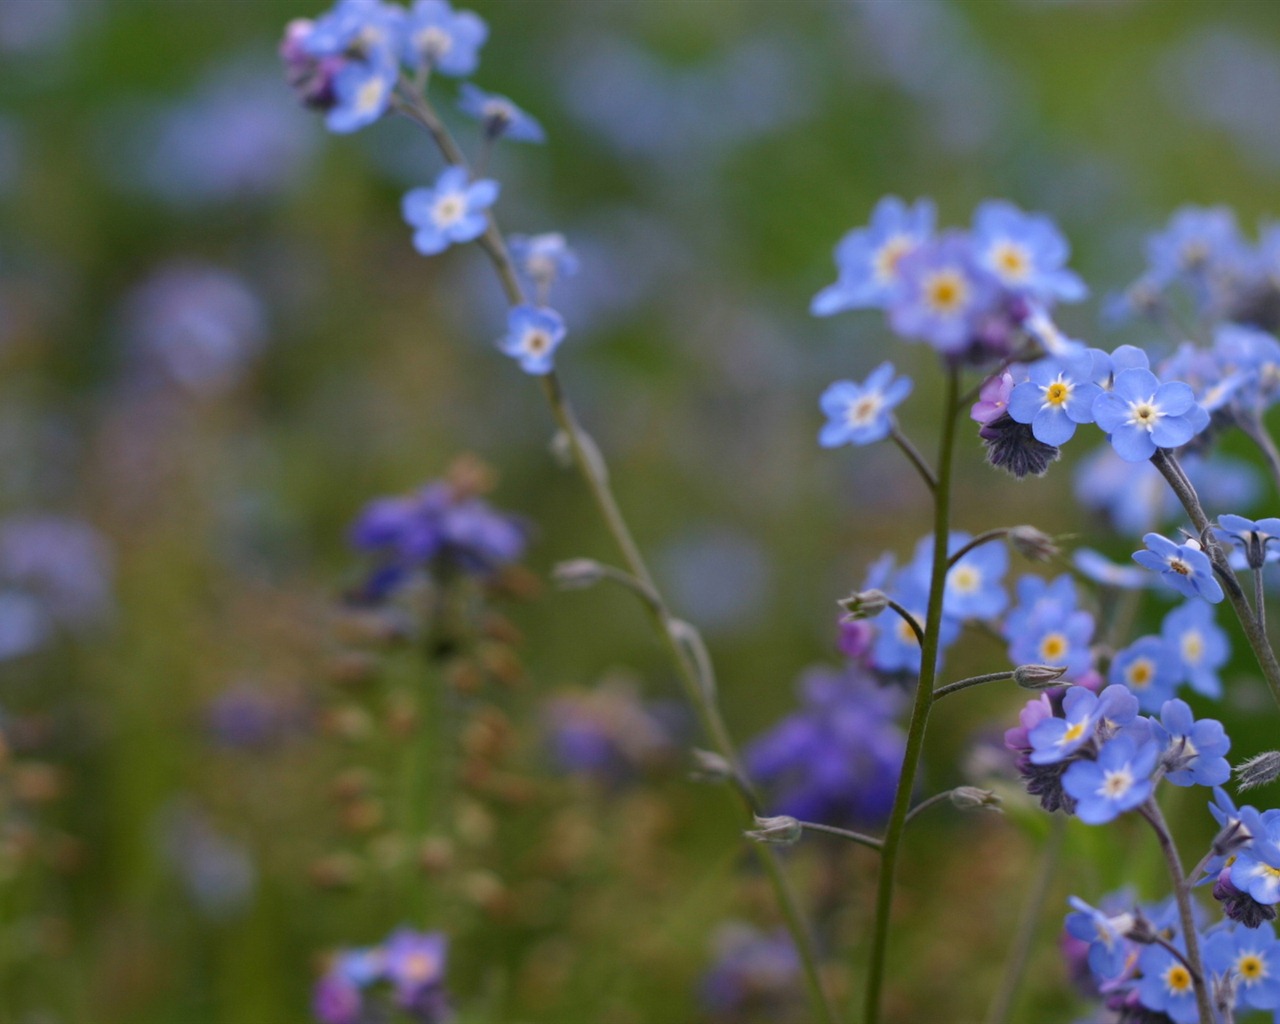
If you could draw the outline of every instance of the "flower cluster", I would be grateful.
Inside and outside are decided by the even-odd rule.
[[[392,933],[384,942],[374,947],[342,950],[334,955],[327,971],[317,983],[313,996],[313,1013],[320,1024],[358,1024],[371,1019],[380,1019],[386,1008],[381,990],[389,988],[389,1001],[410,1020],[424,1024],[443,1024],[451,1015],[444,985],[448,940],[442,933],[416,931],[402,927]]]
[[[1090,824],[1102,824],[1146,803],[1161,777],[1178,786],[1216,786],[1226,781],[1231,772],[1225,756],[1231,744],[1219,722],[1211,719],[1195,720],[1187,703],[1175,698],[1161,704],[1159,720],[1139,715],[1140,701],[1128,687],[1114,683],[1097,694],[1082,686],[1072,687],[1059,697],[1044,694],[1029,702],[1020,714],[1020,725],[1006,732],[1005,744],[1016,756],[1016,765],[1028,788],[1046,810],[1063,810]],[[1144,671],[1158,671],[1147,658]]]

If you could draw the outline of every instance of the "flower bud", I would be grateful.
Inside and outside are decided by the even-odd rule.
[[[846,621],[869,618],[876,616],[888,608],[889,596],[882,591],[874,589],[859,592],[855,592],[837,602],[839,606],[845,613]]]
[[[1280,777],[1280,752],[1270,751],[1255,756],[1236,766],[1234,770],[1236,775],[1238,789],[1243,791],[1269,783]]]
[[[727,759],[715,752],[694,748],[692,754],[694,766],[690,776],[697,781],[716,783],[720,782],[731,781],[734,777],[733,767]]]
[[[1015,551],[1023,557],[1031,561],[1045,562],[1059,554],[1059,549],[1052,537],[1030,525],[1022,525],[1013,528],[1008,535],[1008,541]]]
[[[799,841],[803,832],[803,826],[796,818],[789,816],[762,817],[756,815],[755,822],[757,829],[744,832],[747,837],[759,842],[783,845],[792,845]]]
[[[1055,666],[1040,664],[1030,664],[1017,667],[1013,673],[1013,679],[1019,687],[1030,690],[1037,690],[1049,688],[1056,686],[1067,671],[1067,666]]]
[[[963,810],[985,808],[1000,810],[1002,801],[1000,797],[992,791],[972,786],[960,786],[950,792],[951,803],[956,807]]]
[[[585,589],[595,585],[606,577],[605,566],[595,560],[583,558],[558,563],[552,570],[552,579],[558,586],[568,589]]]

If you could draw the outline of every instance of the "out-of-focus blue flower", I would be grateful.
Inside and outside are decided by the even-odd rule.
[[[1069,576],[1061,576],[1049,583],[1038,577],[1028,575],[1021,578],[1017,585],[1017,603],[1006,617],[1003,633],[1010,642],[1009,658],[1015,664],[1046,664],[1066,666],[1068,678],[1073,679],[1088,671],[1093,662],[1089,646],[1094,630],[1094,618],[1087,612],[1077,609],[1074,583]]]
[[[993,619],[1003,612],[1009,600],[1002,583],[1009,562],[1007,546],[998,542],[988,542],[969,551],[948,569],[943,607],[944,616],[958,620],[973,619]],[[918,543],[913,564],[920,570],[923,584],[926,565],[931,567],[933,544],[932,538],[924,538]],[[952,532],[948,539],[948,552],[951,557],[973,539],[968,533]]]
[[[363,58],[381,57],[393,62],[398,55],[405,18],[403,7],[382,0],[339,0],[333,8],[314,21],[303,45],[308,52],[317,57],[332,56],[349,56]]]
[[[559,769],[567,773],[590,777],[604,784],[618,784],[629,780],[668,758],[674,750],[671,729],[660,713],[661,709],[645,705],[627,680],[611,679],[588,691],[566,692],[553,696],[544,707],[542,721],[549,753]]]
[[[414,188],[403,197],[402,208],[404,219],[415,229],[413,243],[416,250],[423,255],[433,255],[443,251],[452,244],[472,241],[485,232],[488,222],[484,212],[497,200],[500,188],[498,183],[489,179],[471,180],[468,171],[461,167],[448,167],[440,174],[432,188]]]
[[[489,36],[487,25],[479,16],[469,11],[455,11],[446,0],[417,0],[403,22],[404,62],[412,67],[427,66],[434,72],[456,77],[466,77],[475,72],[479,62],[479,51]]]
[[[1143,710],[1156,711],[1173,696],[1182,677],[1182,664],[1176,651],[1159,636],[1144,636],[1116,653],[1107,672],[1110,683],[1127,686],[1138,699]]]
[[[1231,777],[1231,768],[1224,756],[1230,748],[1230,742],[1221,723],[1211,719],[1195,720],[1190,707],[1183,700],[1174,699],[1165,702],[1160,711],[1160,722],[1153,724],[1154,735],[1164,746],[1162,760],[1166,767],[1166,777],[1173,785],[1184,786],[1201,785],[1213,787],[1224,783]]]
[[[1248,415],[1258,416],[1280,396],[1280,342],[1271,334],[1257,328],[1230,323],[1218,324],[1215,331],[1212,355],[1217,359],[1219,378],[1234,381],[1229,397],[1231,406]]]
[[[431,1001],[430,996],[442,997],[448,942],[445,934],[438,932],[418,932],[409,928],[400,928],[391,934],[382,946],[386,977],[394,987],[397,1003],[402,1007],[413,1010],[424,1009],[428,1002],[441,1002],[440,997]]]
[[[1191,971],[1172,953],[1160,945],[1145,945],[1139,955],[1138,967],[1141,976],[1137,986],[1137,993],[1142,1005],[1151,1011],[1165,1014],[1177,1024],[1195,1024],[1199,1019]],[[1185,948],[1180,938],[1174,943],[1178,948]]]
[[[259,686],[241,682],[221,692],[206,705],[203,716],[205,729],[215,744],[233,749],[262,750],[271,748],[304,728],[307,720],[306,711],[294,694],[268,691]]]
[[[1269,923],[1254,929],[1237,927],[1217,931],[1206,937],[1202,954],[1206,969],[1215,974],[1235,979],[1238,1008],[1269,1010],[1280,1007],[1280,945]]]
[[[1204,602],[1192,600],[1171,611],[1162,621],[1161,634],[1166,643],[1180,658],[1184,678],[1195,691],[1209,697],[1221,697],[1222,687],[1218,672],[1227,662],[1231,653],[1226,633],[1216,625],[1213,609]]]
[[[1057,763],[1067,759],[1097,737],[1099,726],[1104,724],[1107,737],[1118,728],[1130,724],[1136,717],[1140,706],[1134,694],[1121,685],[1111,685],[1098,695],[1083,687],[1071,687],[1063,698],[1063,716],[1046,718],[1029,730],[1028,739],[1032,752],[1030,756],[1031,763],[1041,765]]]
[[[1010,291],[1045,302],[1062,301],[1073,302],[1084,298],[1088,292],[1078,275],[1065,267],[1071,253],[1068,243],[1051,219],[1044,215],[1025,213],[1008,201],[991,200],[981,204],[976,210],[973,225],[973,245],[978,261]]]
[[[1116,564],[1098,551],[1081,547],[1074,552],[1072,560],[1077,569],[1088,578],[1103,585],[1120,589],[1142,589],[1152,584],[1152,580],[1148,573],[1135,566]]]
[[[1199,597],[1211,603],[1221,602],[1225,596],[1215,577],[1208,558],[1194,541],[1178,544],[1156,533],[1147,533],[1143,539],[1148,549],[1134,553],[1133,559],[1146,568],[1158,572],[1166,583],[1187,597]]]
[[[1103,983],[1120,978],[1130,970],[1136,953],[1134,945],[1126,936],[1136,923],[1135,915],[1131,911],[1109,914],[1072,895],[1068,901],[1076,912],[1066,916],[1065,927],[1070,935],[1089,944],[1088,965],[1094,976]]]
[[[159,839],[166,857],[195,906],[206,916],[215,920],[227,920],[246,910],[252,899],[257,882],[257,870],[249,850],[244,843],[219,831],[206,813],[191,803],[179,801],[163,808],[159,818]]]
[[[1146,243],[1151,278],[1159,284],[1166,284],[1176,279],[1201,279],[1225,267],[1234,267],[1244,258],[1245,246],[1232,211],[1224,207],[1202,208],[1187,206],[1174,212],[1164,231],[1150,237]]]
[[[899,690],[883,687],[867,674],[851,666],[843,671],[820,668],[809,670],[798,682],[802,708],[750,743],[744,755],[749,774],[770,790],[769,811],[811,821],[875,826],[887,819],[901,767],[905,738],[896,720],[904,699]]]
[[[1060,446],[1073,436],[1078,424],[1093,422],[1093,402],[1102,389],[1089,379],[1090,362],[1068,362],[1049,359],[1039,361],[1030,367],[1028,380],[1015,386],[1010,395],[1008,413],[1015,421],[1031,425],[1034,437],[1045,444]]]
[[[564,235],[554,232],[550,232],[532,236],[512,235],[508,240],[510,254],[522,278],[532,286],[539,296],[539,301],[544,300],[553,284],[560,279],[574,276],[579,268],[578,257],[566,242]]]
[[[716,960],[703,978],[700,987],[703,1004],[716,1020],[743,1020],[761,1013],[771,1020],[777,1014],[789,1014],[787,1007],[803,999],[801,962],[791,937],[784,931],[765,933],[746,925],[733,924],[722,927],[715,936]]]
[[[1127,734],[1120,734],[1103,744],[1095,761],[1079,760],[1072,763],[1063,776],[1063,788],[1076,802],[1075,814],[1087,824],[1103,824],[1140,805],[1150,796],[1154,788],[1151,780],[1160,752],[1158,744],[1150,740],[1140,741]]]
[[[898,260],[899,286],[892,294],[888,311],[891,327],[902,336],[926,341],[944,354],[959,354],[969,346],[979,317],[988,312],[997,295],[997,286],[988,273],[976,264],[969,239],[960,232],[949,232],[936,239],[918,246]]]
[[[835,382],[826,389],[820,399],[820,406],[830,420],[819,434],[819,443],[824,447],[834,447],[845,444],[864,445],[882,440],[889,435],[892,427],[892,410],[912,392],[912,381],[905,376],[895,378],[892,364],[885,362],[875,369],[862,384],[844,380]]]
[[[554,352],[566,336],[566,328],[563,320],[554,309],[523,305],[514,307],[508,313],[508,332],[498,343],[499,350],[516,360],[525,372],[534,375],[544,375],[552,371],[554,364]]]
[[[324,975],[317,981],[313,991],[311,1007],[312,1013],[319,1024],[360,1024],[363,1016],[364,1001],[360,988],[339,974],[330,973]]]
[[[1107,433],[1116,452],[1126,461],[1138,462],[1148,460],[1158,448],[1177,448],[1186,443],[1208,424],[1208,416],[1196,403],[1192,389],[1184,383],[1173,381],[1162,383],[1148,369],[1132,368],[1116,373],[1111,390],[1103,390],[1094,401],[1093,413],[1098,426]]]
[[[878,629],[872,650],[872,665],[884,672],[918,672],[921,661],[921,648],[914,631],[906,621],[890,607],[872,620]],[[894,574],[892,582],[884,587],[889,594],[912,618],[922,630],[927,616],[928,592],[928,564],[917,563]],[[939,656],[960,635],[960,621],[944,613],[939,630]]]
[[[326,113],[326,125],[330,131],[343,134],[356,131],[380,119],[388,109],[399,71],[395,64],[383,59],[349,60],[334,76],[332,81],[333,103]]]
[[[1261,569],[1265,563],[1280,558],[1280,550],[1274,551],[1268,549],[1271,542],[1280,542],[1280,518],[1270,517],[1255,521],[1237,515],[1225,514],[1218,517],[1218,528],[1213,531],[1218,538],[1239,548],[1243,552],[1246,565],[1251,569]]]
[[[1255,818],[1244,818],[1250,824],[1251,841],[1239,851],[1234,861],[1229,865],[1230,881],[1235,887],[1263,906],[1272,906],[1280,902],[1280,812],[1270,810]],[[1241,809],[1242,818],[1245,809]]]
[[[384,982],[390,982],[397,1006],[418,1024],[444,1024],[452,1015],[443,982],[448,938],[439,932],[421,933],[408,928],[399,928],[377,947],[337,950],[313,992],[312,1010],[320,1024],[360,1024],[371,1019],[382,1020],[391,1011],[374,988]]]
[[[399,73],[405,12],[401,7],[378,0],[340,0],[333,9],[311,23],[297,22],[291,24],[281,51],[297,91],[305,90],[303,99],[327,110],[326,125],[332,132],[350,133],[376,121],[387,111]],[[319,62],[309,75],[298,55],[301,51]]]
[[[161,266],[127,294],[119,312],[119,329],[142,376],[158,374],[181,387],[200,394],[218,394],[237,383],[266,343],[268,329],[266,310],[261,299],[241,276],[223,268],[200,263],[181,262]]]
[[[869,225],[847,233],[836,246],[837,281],[818,293],[810,304],[813,315],[826,316],[851,309],[886,306],[900,283],[899,268],[902,259],[931,238],[934,226],[935,208],[931,200],[920,199],[911,207],[897,197],[889,196],[879,201],[872,213]]]
[[[470,83],[462,83],[458,106],[464,113],[480,121],[487,137],[491,139],[505,138],[515,141],[541,143],[545,141],[545,133],[539,122],[504,96],[488,93]]]
[[[376,601],[385,597],[419,573],[433,574],[457,571],[483,576],[522,557],[527,541],[527,528],[516,518],[499,512],[479,497],[461,492],[445,481],[437,481],[408,496],[376,499],[364,508],[351,529],[350,540],[355,549],[375,555],[379,565],[365,588],[365,598]]]

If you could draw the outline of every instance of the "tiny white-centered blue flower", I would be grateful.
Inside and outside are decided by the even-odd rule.
[[[404,23],[404,55],[406,63],[413,67],[426,66],[435,72],[456,77],[465,77],[472,74],[478,66],[478,52],[488,37],[488,29],[482,18],[470,11],[455,11],[446,0],[416,0]]]
[[[884,306],[899,283],[898,266],[901,259],[930,238],[934,230],[935,208],[931,200],[923,199],[909,205],[895,195],[880,199],[872,212],[869,224],[846,234],[836,247],[837,281],[819,292],[812,301],[811,312],[817,316],[827,316],[850,309]]]
[[[458,107],[466,114],[480,121],[488,138],[494,140],[501,138],[524,142],[541,143],[545,141],[545,133],[540,123],[505,96],[486,92],[470,83],[463,83],[460,89]]]
[[[1175,381],[1162,383],[1148,370],[1135,367],[1116,372],[1111,390],[1104,390],[1096,397],[1092,411],[1098,426],[1107,433],[1116,452],[1127,461],[1138,462],[1150,459],[1158,448],[1173,449],[1187,443],[1208,424],[1208,415],[1196,403],[1193,391],[1187,384]]]
[[[1009,291],[1043,301],[1077,301],[1085,297],[1087,290],[1082,280],[1065,266],[1071,253],[1067,241],[1050,218],[1042,214],[1025,213],[1012,203],[1002,200],[990,200],[979,205],[975,213],[973,227],[974,247],[979,260]]]
[[[398,73],[397,66],[390,60],[376,55],[367,60],[349,60],[333,77],[334,105],[327,111],[325,123],[330,131],[343,134],[353,132],[378,120],[388,109]]]
[[[1159,745],[1152,740],[1140,740],[1128,734],[1119,734],[1102,745],[1095,760],[1079,760],[1072,763],[1061,778],[1064,790],[1077,801],[1075,813],[1086,824],[1103,824],[1140,805],[1151,795],[1154,787],[1152,777],[1160,752]]]
[[[820,398],[820,406],[830,420],[819,434],[819,443],[824,447],[835,447],[846,444],[865,445],[884,439],[890,434],[892,427],[891,411],[909,395],[912,389],[912,381],[905,376],[895,378],[892,364],[885,362],[875,369],[864,382],[838,381],[829,386]]]
[[[544,375],[553,371],[553,354],[567,332],[562,316],[551,308],[520,305],[511,308],[508,315],[508,332],[498,343],[499,350],[516,360],[525,372],[534,375]]]
[[[1033,437],[1045,444],[1060,446],[1074,435],[1077,425],[1093,421],[1093,403],[1102,389],[1089,379],[1092,369],[1092,359],[1087,357],[1080,360],[1044,359],[1030,366],[1028,380],[1016,385],[1011,392],[1007,412],[1017,422],[1031,425]]]
[[[435,255],[453,244],[472,241],[483,234],[488,224],[484,213],[497,199],[500,188],[497,182],[487,179],[471,181],[467,169],[455,166],[445,169],[431,188],[416,188],[404,196],[402,207],[405,220],[415,228],[413,245],[422,255]]]
[[[1195,540],[1179,545],[1157,533],[1147,533],[1143,539],[1148,549],[1134,553],[1133,558],[1144,567],[1160,573],[1165,582],[1187,597],[1200,597],[1212,603],[1220,603],[1224,598],[1223,590],[1214,576],[1211,563]]]

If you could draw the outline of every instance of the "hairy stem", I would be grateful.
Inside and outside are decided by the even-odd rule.
[[[798,822],[802,830],[819,832],[843,838],[855,843],[879,851],[882,847],[882,841],[877,838],[860,833],[824,824],[805,821]]]
[[[1224,591],[1239,621],[1275,701],[1280,705],[1280,665],[1264,629],[1252,609],[1221,547],[1212,534],[1209,521],[1198,496],[1172,452],[1158,448],[1151,461],[1165,478],[1181,502],[1204,545],[1205,551],[1222,582]]]
[[[1201,957],[1191,901],[1190,888],[1177,850],[1159,805],[1153,796],[1138,810],[1152,827],[1156,835],[1166,862],[1178,907],[1185,948],[1187,967],[1191,974],[1201,1024],[1216,1024]]]
[[[903,763],[882,851],[865,994],[865,1024],[877,1024],[880,1018],[882,986],[888,948],[888,936],[897,863],[932,701],[937,669],[943,601],[947,571],[952,469],[960,377],[957,367],[950,367],[938,462],[938,485],[934,492],[934,546],[929,598],[921,654],[921,666],[912,708]]]
[[[933,698],[935,702],[943,697],[977,685],[1006,680],[1013,678],[1013,671],[1003,671],[966,678],[940,687],[934,691]]]
[[[952,567],[971,551],[989,542],[1006,538],[1013,528],[996,528],[982,532],[970,540],[951,555],[948,561],[948,567]]]
[[[692,628],[671,614],[612,492],[603,458],[592,440],[580,426],[558,375],[554,371],[538,378],[554,419],[567,442],[574,463],[587,485],[606,528],[620,552],[625,567],[650,598],[644,602],[655,629],[674,662],[683,689],[714,751],[726,760],[739,784],[727,790],[741,797],[742,811],[751,821],[760,808],[746,780],[740,757],[712,695],[712,686],[694,652],[705,649],[688,641]],[[779,906],[800,958],[815,1017],[826,1024],[835,1024],[837,1016],[822,985],[812,933],[776,852],[764,845],[755,849],[773,886]],[[396,108],[428,131],[447,163],[467,167],[466,157],[423,95],[403,88]],[[508,302],[517,306],[527,299],[499,226],[490,211],[486,232],[477,240],[494,267]]]

